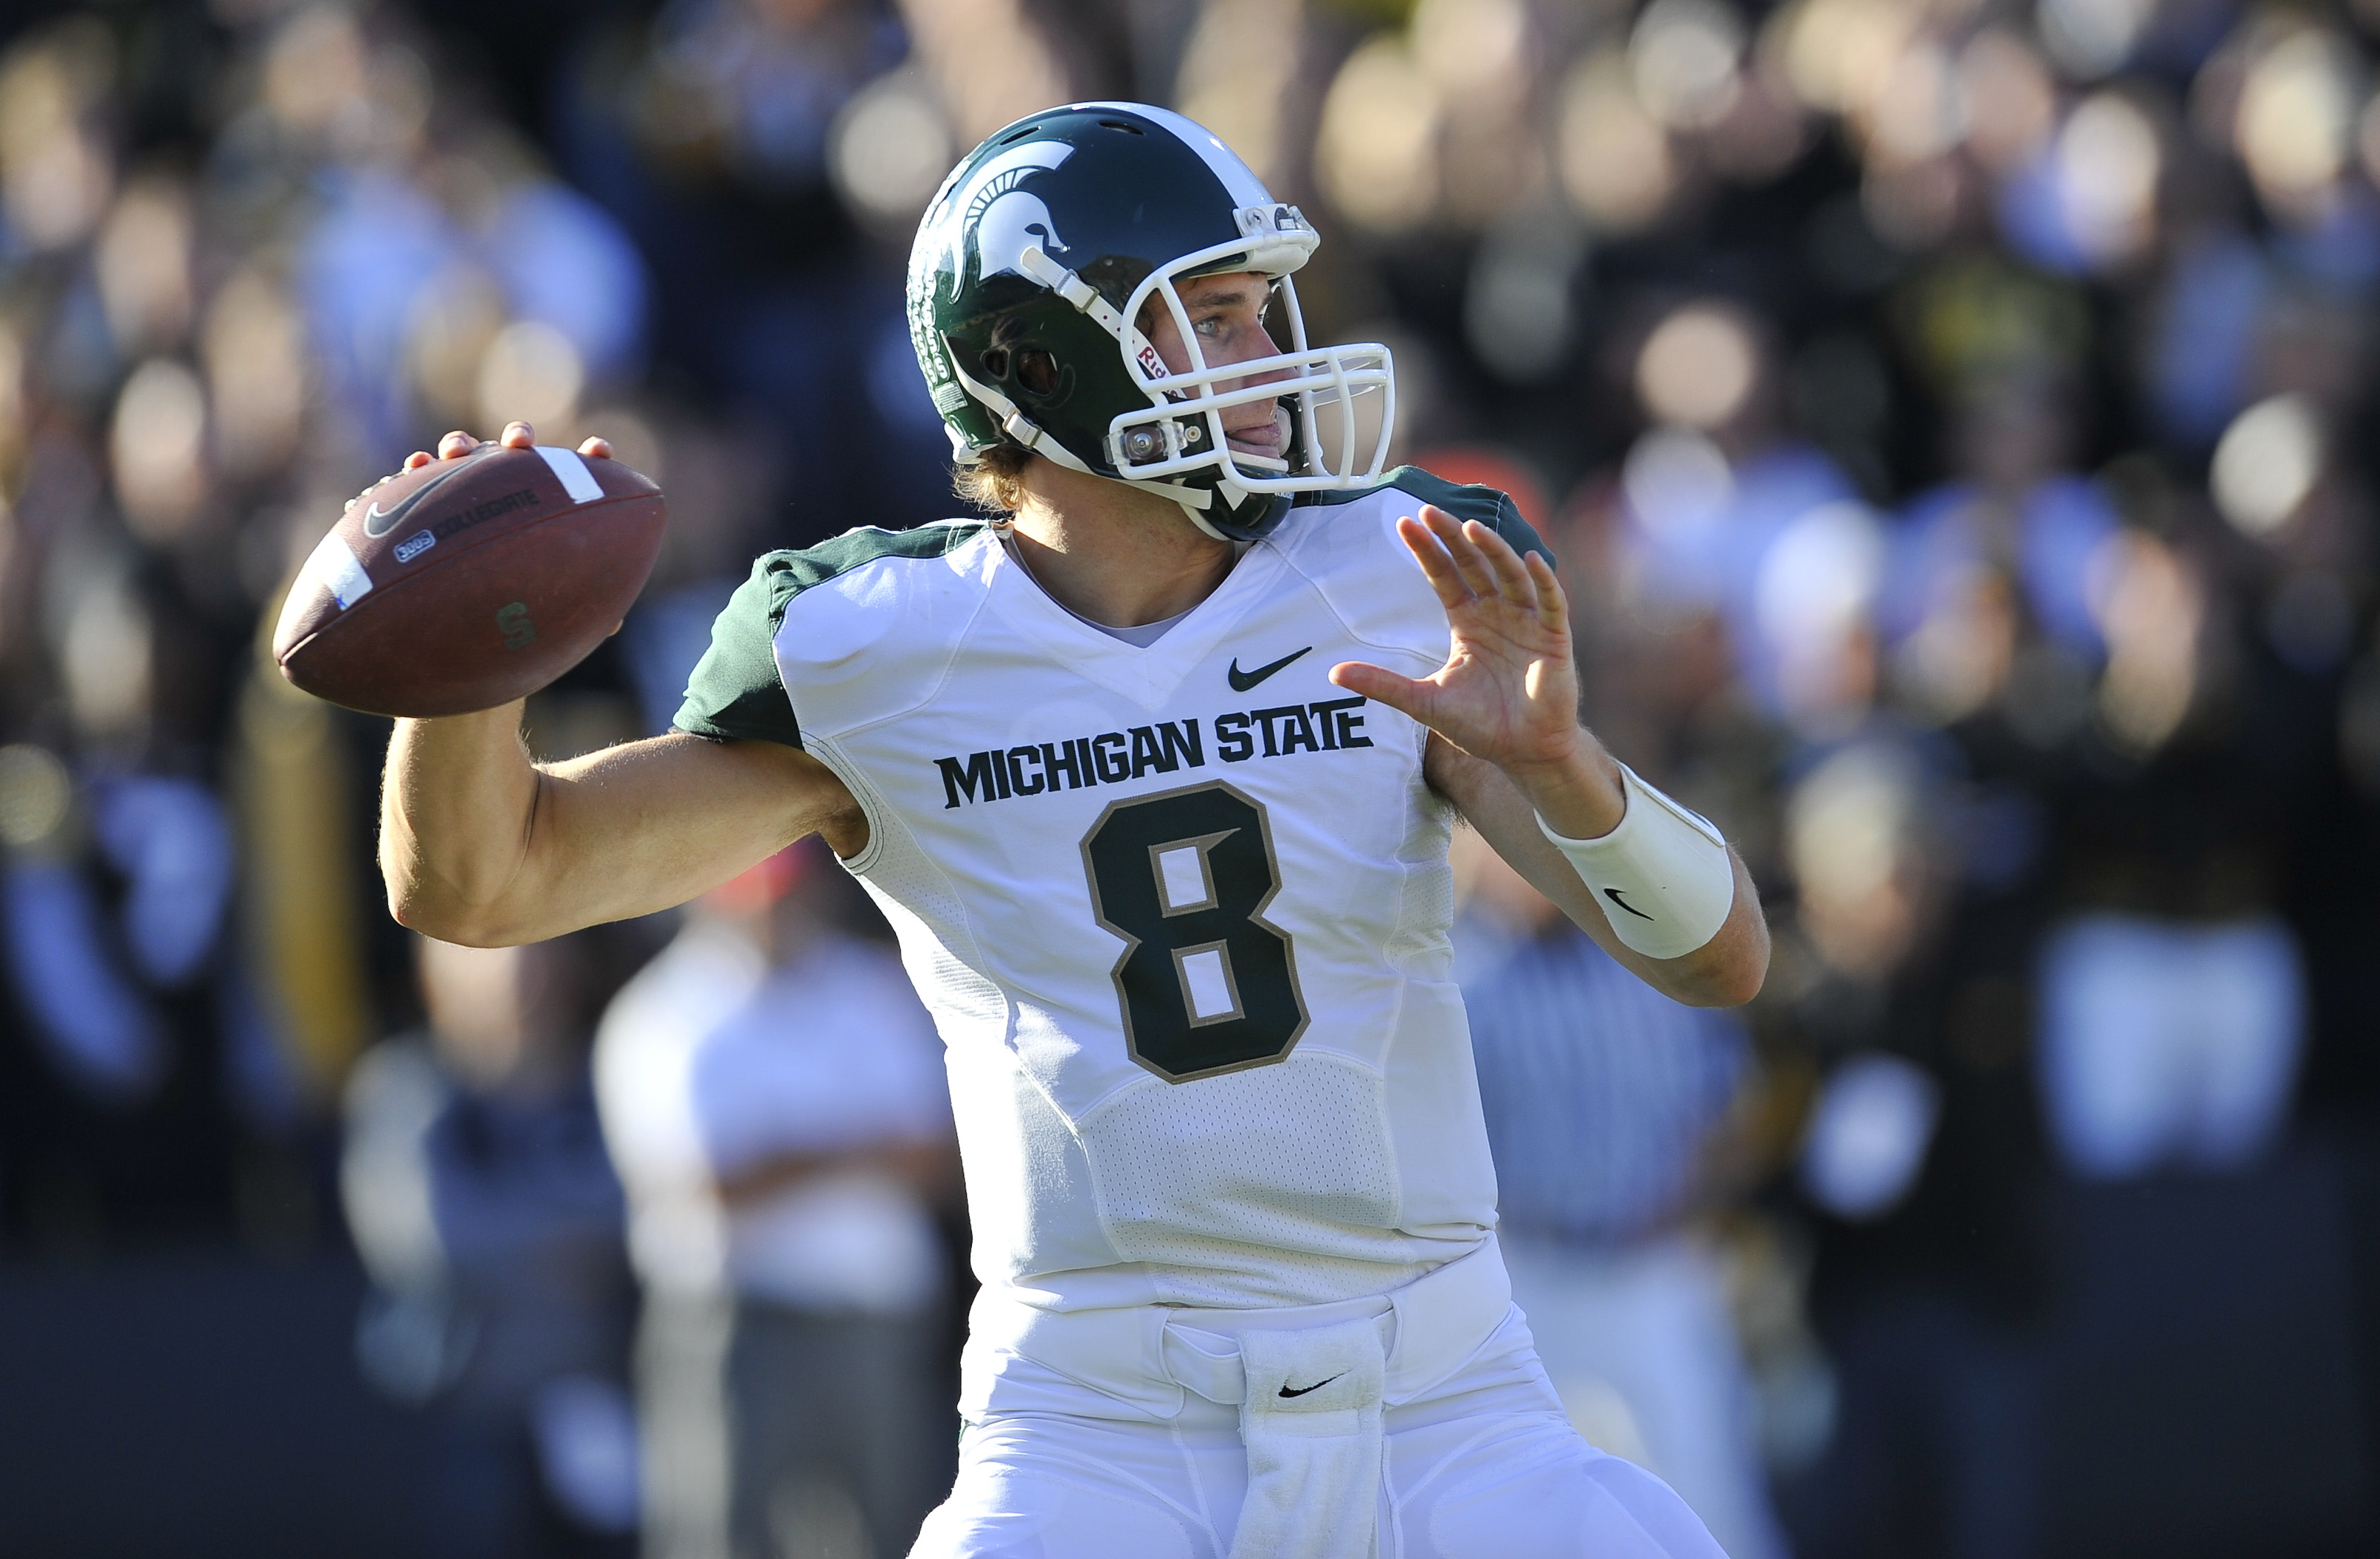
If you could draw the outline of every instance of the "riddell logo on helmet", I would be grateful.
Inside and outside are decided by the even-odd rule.
[[[1310,225],[1296,206],[1284,203],[1237,208],[1234,213],[1243,233],[1250,238],[1270,232],[1294,232],[1310,231]]]

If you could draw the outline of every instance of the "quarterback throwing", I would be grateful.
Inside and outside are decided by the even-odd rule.
[[[961,1473],[914,1551],[920,1556],[1300,1557],[1718,1554],[1696,1518],[1651,1475],[1586,1446],[1565,1421],[1511,1297],[1494,1237],[1496,1194],[1461,1003],[1450,976],[1450,830],[1464,821],[1642,979],[1686,1003],[1741,1003],[1759,988],[1768,951],[1755,889],[1717,830],[1638,780],[1580,726],[1565,603],[1539,542],[1504,495],[1383,466],[1394,397],[1386,348],[1308,344],[1292,280],[1318,238],[1204,128],[1144,104],[1055,108],[998,132],[954,169],[920,225],[907,286],[913,341],[970,493],[996,517],[848,533],[815,548],[763,556],[720,618],[672,735],[556,765],[532,765],[518,741],[519,707],[399,725],[389,756],[382,852],[393,912],[433,938],[517,943],[684,902],[805,834],[820,833],[885,910],[946,1043],[982,1283],[963,1370]]]

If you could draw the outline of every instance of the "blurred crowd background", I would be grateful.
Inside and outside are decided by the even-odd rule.
[[[1741,1016],[1694,1015],[1645,993],[1467,844],[1461,951],[1517,1280],[1564,1404],[1592,1440],[1669,1476],[1740,1558],[2369,1553],[2380,1534],[2380,664],[2369,441],[2380,250],[2380,5],[2162,0],[427,0],[17,3],[0,20],[0,1541],[9,1554],[898,1554],[948,1469],[965,1236],[934,1041],[864,898],[815,851],[790,851],[682,913],[501,954],[424,944],[386,920],[370,856],[383,724],[296,695],[261,652],[286,580],[349,495],[444,430],[528,418],[552,445],[599,431],[671,495],[668,551],[624,632],[529,708],[531,746],[562,756],[665,727],[712,617],[755,551],[952,514],[946,448],[901,322],[901,272],[916,215],[956,155],[1009,118],[1075,97],[1164,102],[1211,126],[1327,236],[1297,284],[1316,338],[1390,341],[1401,377],[1401,458],[1511,490],[1561,557],[1596,727],[1625,759],[1723,823],[1762,883],[1778,948],[1767,992]]]

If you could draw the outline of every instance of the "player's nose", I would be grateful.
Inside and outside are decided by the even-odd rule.
[[[1281,349],[1260,323],[1252,323],[1220,345],[1220,349],[1209,356],[1210,366],[1220,368],[1239,362],[1253,361],[1278,355]],[[1232,379],[1218,384],[1220,389],[1229,390],[1243,386],[1280,382],[1294,377],[1292,370],[1277,368]]]

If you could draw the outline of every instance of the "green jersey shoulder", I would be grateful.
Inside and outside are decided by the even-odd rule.
[[[990,522],[978,519],[937,522],[902,532],[864,527],[805,550],[771,552],[760,557],[714,624],[711,645],[693,672],[674,724],[680,729],[712,740],[754,739],[800,747],[800,724],[778,669],[774,643],[790,603],[801,593],[861,566],[889,558],[925,560],[945,556],[981,536]],[[1300,508],[1326,508],[1361,503],[1392,491],[1491,527],[1518,551],[1552,555],[1508,495],[1493,488],[1451,483],[1416,468],[1403,466],[1370,487],[1302,496]]]
[[[1551,564],[1557,560],[1509,494],[1491,487],[1453,483],[1415,466],[1392,469],[1378,484],[1359,489],[1301,494],[1300,505],[1335,506],[1362,502],[1391,489],[1439,508],[1463,520],[1475,520],[1489,527],[1519,553],[1538,552]]]
[[[987,521],[954,519],[898,532],[872,527],[857,529],[808,549],[771,552],[759,558],[715,623],[710,646],[694,670],[674,724],[679,729],[711,739],[757,739],[800,747],[800,726],[777,666],[773,644],[789,603],[801,593],[851,570],[885,558],[929,559],[955,551],[984,531]]]

